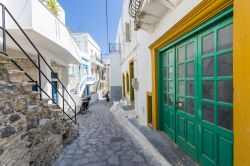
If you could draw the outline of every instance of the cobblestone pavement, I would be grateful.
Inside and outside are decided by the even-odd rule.
[[[145,152],[129,134],[125,128],[118,123],[109,110],[109,105],[104,101],[99,101],[91,106],[90,110],[87,114],[78,116],[78,120],[80,129],[80,136],[71,144],[67,146],[57,160],[53,165],[56,166],[79,166],[83,165],[90,166],[110,166],[114,165],[129,166],[155,166],[159,165],[157,161],[147,152]]]

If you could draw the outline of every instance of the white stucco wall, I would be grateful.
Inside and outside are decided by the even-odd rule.
[[[152,92],[152,80],[151,59],[151,55],[150,51],[148,47],[165,32],[169,29],[182,18],[198,4],[201,0],[183,0],[176,9],[167,11],[157,26],[152,34],[142,30],[134,31],[133,22],[134,20],[129,16],[128,9],[129,0],[125,0],[124,2],[122,14],[121,15],[117,33],[116,42],[121,44],[122,48],[121,59],[121,73],[129,72],[129,61],[134,58],[134,76],[139,82],[139,89],[135,93],[135,107],[140,120],[146,125],[147,121],[146,108],[146,95],[147,91]],[[131,25],[131,42],[126,42],[124,37],[125,33],[125,23],[130,21]],[[118,60],[111,58],[111,68],[112,70],[112,65],[116,64]],[[112,80],[113,73],[111,73],[111,85],[114,80]]]
[[[122,86],[122,81],[121,68],[121,64],[120,55],[118,54],[109,54],[110,58],[110,62],[111,60],[112,62],[110,65],[110,86]]]
[[[19,1],[11,0],[0,0],[6,7],[17,21],[18,23],[31,39],[37,46],[41,45],[46,48],[53,50],[58,53],[65,59],[63,60],[69,61],[72,63],[80,63],[80,51],[64,23],[61,19],[65,19],[65,17],[64,10],[61,10],[61,15],[63,18],[58,19],[50,10],[46,8],[43,3],[38,0],[17,0]],[[22,34],[17,26],[14,22],[10,17],[6,11],[6,27],[12,35],[16,38],[20,38],[22,39],[26,37]],[[2,11],[0,14],[0,21],[2,17]]]

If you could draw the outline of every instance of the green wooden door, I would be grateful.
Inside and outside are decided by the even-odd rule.
[[[162,92],[161,96],[162,100],[162,110],[161,114],[162,114],[160,121],[161,121],[161,128],[173,139],[175,139],[175,66],[174,64],[175,60],[174,49],[169,49],[169,50],[163,53],[162,56],[162,75],[161,79],[163,84],[162,88]]]
[[[228,166],[233,165],[233,99],[233,72],[232,37],[233,28],[232,23],[232,18],[229,18],[211,28],[206,30],[198,35],[198,59],[199,63],[198,68],[198,76],[199,92],[198,96],[199,100],[198,104],[200,143],[200,162],[204,165],[219,165]]]
[[[197,67],[197,39],[198,38],[194,37],[176,46],[176,88],[176,130],[176,142],[182,147],[197,160],[197,108]]]
[[[233,166],[233,76],[232,33],[233,29],[232,22],[232,17],[228,17],[205,29],[191,36],[183,41],[177,43],[170,48],[159,53],[160,66],[159,70],[161,75],[159,83],[160,110],[160,128],[167,133],[181,148],[187,152],[202,165],[209,166],[219,165],[224,166]]]

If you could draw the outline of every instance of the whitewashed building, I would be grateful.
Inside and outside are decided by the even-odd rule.
[[[86,33],[73,33],[73,36],[75,40],[81,51],[86,56],[81,59],[85,63],[83,68],[85,71],[86,87],[85,92],[86,96],[91,94],[92,98],[92,102],[97,100],[100,97],[102,97],[102,95],[104,87],[104,83],[102,75],[103,70],[104,72],[105,67],[102,61],[101,52],[100,46],[97,43],[91,36],[90,34]]]
[[[244,109],[247,104],[245,98],[249,100],[249,85],[245,84],[249,77],[247,66],[249,66],[249,31],[250,24],[249,1],[245,0],[124,0],[123,6],[115,42],[110,48],[111,72],[110,86],[112,99],[117,101],[121,98],[131,105],[134,105],[139,121],[146,126],[162,131],[201,165],[242,165],[246,162],[249,151],[245,145],[249,145],[249,141],[244,141],[249,135],[249,122],[246,118],[249,112]]]
[[[54,103],[66,111],[71,112],[75,110],[75,102],[71,95],[69,87],[69,68],[70,64],[80,64],[82,63],[80,50],[72,37],[65,24],[65,14],[63,8],[58,4],[60,8],[59,16],[54,15],[41,0],[20,0],[16,1],[10,0],[1,0],[2,5],[1,12],[1,26],[6,28],[6,33],[0,37],[3,39],[0,41],[3,48],[1,49],[17,63],[29,76],[27,78],[27,82],[35,82],[34,89],[37,89],[37,93],[42,95],[43,99],[52,98]],[[8,66],[13,69],[17,69],[16,65]],[[48,102],[52,105],[52,100]]]

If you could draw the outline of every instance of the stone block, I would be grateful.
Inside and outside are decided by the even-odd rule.
[[[15,128],[10,126],[7,126],[2,128],[1,127],[0,132],[1,138],[5,138],[9,137],[14,134],[16,133],[16,129]]]
[[[8,70],[8,73],[9,81],[13,83],[22,83],[24,81],[25,77],[25,72],[24,71],[16,70]]]
[[[27,125],[27,131],[32,130],[30,129],[37,128],[39,125],[39,120],[37,118],[33,117],[26,117]]]
[[[21,116],[18,114],[13,114],[9,117],[9,121],[13,123],[21,119]]]

